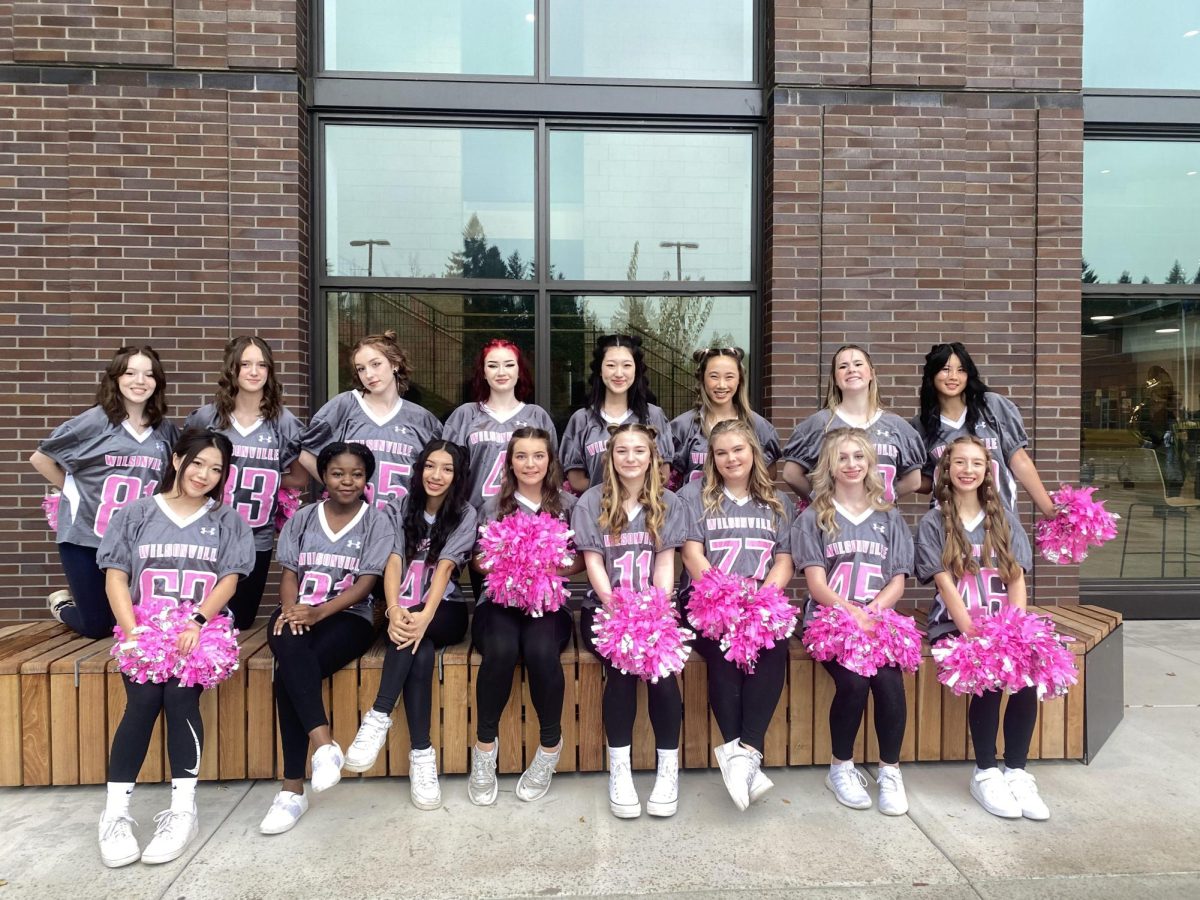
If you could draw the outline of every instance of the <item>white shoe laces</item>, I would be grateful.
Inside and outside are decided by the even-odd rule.
[[[548,786],[555,772],[556,761],[553,757],[543,754],[539,749],[525,774],[528,782],[538,787]]]
[[[101,841],[122,840],[132,837],[131,826],[138,824],[129,815],[123,814],[107,819]]]
[[[856,768],[847,766],[835,769],[832,775],[832,779],[840,794],[856,793],[855,786],[864,793],[866,789],[866,778]]]
[[[156,826],[154,835],[154,839],[161,837],[165,839],[180,839],[184,836],[176,832],[177,827],[186,833],[188,825],[186,820],[192,814],[174,811],[169,809],[156,814],[154,821]]]
[[[472,768],[470,776],[470,782],[482,786],[489,786],[494,781],[498,754],[495,750],[487,752],[482,751],[476,748],[472,754]]]
[[[878,784],[881,791],[897,791],[903,789],[903,781],[902,776],[899,770],[893,767],[885,767],[881,766],[879,769]]]
[[[438,784],[438,779],[435,759],[432,754],[428,757],[411,760],[410,778],[420,788],[435,788]]]

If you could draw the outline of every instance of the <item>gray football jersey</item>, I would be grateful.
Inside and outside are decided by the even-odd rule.
[[[857,517],[851,517],[847,511],[835,504],[835,516],[839,529],[836,536],[825,535],[818,525],[816,508],[810,507],[794,522],[792,544],[793,558],[797,571],[816,566],[824,568],[828,586],[843,599],[865,606],[898,574],[908,575],[913,572],[913,540],[911,532],[896,508],[869,510]],[[810,596],[805,607],[804,624],[810,622],[819,603]]]
[[[406,495],[416,457],[428,442],[441,437],[442,429],[440,421],[424,408],[401,399],[393,412],[383,419],[377,419],[367,408],[362,394],[356,390],[340,393],[319,409],[301,435],[301,447],[317,456],[327,444],[335,441],[356,442],[366,445],[375,456],[376,468],[367,487],[366,497],[380,509],[384,509],[392,498],[401,498]]]
[[[700,411],[694,409],[680,415],[670,422],[675,452],[672,466],[681,476],[683,484],[702,478],[709,447],[708,440],[701,434]],[[778,434],[774,426],[756,413],[751,412],[751,424],[763,452],[765,463],[769,466],[781,457],[781,452]]]
[[[498,498],[489,498],[480,511],[478,525],[480,530],[488,523],[495,521],[498,516]],[[560,518],[570,526],[572,511],[578,500],[572,495],[560,490],[559,496],[562,512]],[[540,505],[535,508],[526,504],[518,498],[516,511],[512,515],[526,514],[535,515],[542,511]],[[485,584],[485,589],[477,600],[477,604],[490,600]],[[477,546],[473,552],[478,552]]]
[[[504,472],[506,450],[513,432],[518,428],[533,427],[548,431],[552,445],[557,447],[557,433],[549,414],[539,406],[526,403],[510,417],[502,421],[483,405],[469,402],[456,408],[447,419],[441,437],[467,447],[470,461],[470,502],[479,510],[489,498],[499,495]]]
[[[562,438],[559,455],[563,471],[583,470],[589,479],[590,487],[602,482],[605,452],[609,438],[608,423],[587,408],[575,411],[569,420]],[[648,424],[657,430],[656,444],[663,461],[669,464],[674,458],[674,447],[670,424],[661,408],[650,404],[648,412]],[[639,421],[632,413],[620,424]]]
[[[1012,455],[1018,450],[1028,446],[1028,438],[1020,412],[1012,402],[998,394],[987,392],[984,396],[985,415],[981,415],[976,425],[976,435],[984,441],[992,462],[993,477],[1006,507],[1016,509],[1016,481],[1009,464]],[[952,440],[966,433],[966,412],[957,422],[940,417],[938,433],[927,441],[928,451],[922,473],[932,478],[939,460]],[[919,429],[919,418],[912,423]]]
[[[577,549],[594,551],[602,555],[611,586],[631,588],[638,591],[647,590],[652,584],[654,559],[657,551],[679,548],[685,540],[686,516],[678,498],[670,491],[663,492],[667,514],[656,546],[645,526],[645,510],[641,508],[618,536],[601,531],[599,524],[600,502],[604,487],[598,485],[585,492],[573,508],[571,520]],[[584,603],[592,607],[600,605],[593,588],[589,588]]]
[[[56,541],[98,548],[115,512],[139,499],[153,495],[169,466],[171,450],[180,433],[175,425],[167,421],[139,436],[135,435],[126,422],[113,425],[101,407],[95,406],[59,426],[37,448],[52,459],[68,474],[60,503]]]
[[[233,458],[225,486],[224,503],[237,511],[253,530],[256,551],[270,551],[274,544],[274,516],[282,475],[299,455],[300,421],[285,409],[276,421],[260,419],[246,431],[232,419],[228,428],[219,429],[217,408],[211,402],[192,412],[184,422],[184,429],[193,426],[217,430],[231,440],[233,447]]]
[[[450,560],[454,567],[442,601],[461,602],[466,601],[457,580],[461,568],[470,556],[477,539],[477,511],[469,503],[461,507],[459,523],[447,537],[436,560],[428,560],[430,522],[426,521],[418,547],[408,560],[403,521],[408,501],[407,497],[389,504],[387,512],[394,534],[393,544],[390,552],[400,557],[405,563],[398,601],[400,606],[410,608],[418,605],[426,600],[437,561]]]
[[[281,531],[276,554],[280,565],[296,574],[298,585],[298,602],[313,605],[324,603],[351,587],[357,577],[364,575],[381,576],[394,542],[392,523],[388,515],[365,502],[353,519],[337,533],[331,529],[324,514],[325,500],[298,510]],[[346,610],[373,622],[373,599],[371,595]],[[378,583],[372,593],[382,595],[382,587]]]
[[[973,574],[966,571],[956,586],[969,612],[975,615],[983,612],[994,613],[1008,603],[1008,590],[997,569],[981,561],[984,536],[983,513],[966,531],[974,559],[981,560],[980,572]],[[942,513],[938,508],[927,512],[918,525],[916,544],[916,576],[920,584],[930,584],[938,573],[943,572],[942,557],[946,536]],[[1016,516],[1010,510],[1005,511],[1011,534],[1011,549],[1016,561],[1026,573],[1032,568],[1032,551],[1028,537]],[[930,642],[956,630],[945,602],[937,590],[927,621],[927,631]]]
[[[922,468],[926,459],[925,449],[919,435],[912,425],[893,413],[882,411],[863,429],[869,434],[877,456],[877,465],[884,484],[884,497],[889,502],[895,502],[895,481],[905,474]],[[825,437],[829,431],[840,428],[858,427],[846,421],[837,413],[826,409],[806,418],[798,424],[783,451],[783,460],[797,463],[810,473],[815,468]]]
[[[160,494],[139,500],[121,510],[114,516],[97,552],[97,565],[102,569],[117,569],[128,574],[132,600],[135,605],[150,598],[199,603],[211,592],[221,578],[231,574],[245,576],[252,570],[255,561],[252,533],[238,514],[227,506],[206,505],[189,517],[181,518],[174,513]]]

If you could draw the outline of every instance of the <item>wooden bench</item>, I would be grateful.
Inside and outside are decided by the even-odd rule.
[[[79,638],[57,622],[41,621],[0,626],[0,785],[92,784],[105,782],[108,749],[125,704],[123,683],[109,654],[111,641]],[[1073,635],[1081,682],[1065,697],[1041,703],[1030,758],[1090,760],[1121,717],[1121,615],[1094,606],[1041,607],[1053,617],[1061,633]],[[265,622],[242,635],[242,667],[217,689],[202,694],[205,735],[200,777],[207,779],[280,778],[282,762],[273,703],[273,657],[266,643]],[[833,693],[832,680],[793,638],[786,687],[766,737],[765,766],[826,764],[830,758],[827,710]],[[939,684],[926,646],[921,671],[905,677],[909,713],[901,760],[964,760],[972,757],[966,717],[967,699],[955,697]],[[560,657],[566,685],[563,715],[563,752],[558,771],[599,771],[606,767],[601,709],[602,667],[576,636]],[[467,773],[475,716],[475,683],[481,658],[464,644],[438,653],[431,736],[444,773]],[[329,678],[323,687],[335,738],[348,747],[378,687],[386,647],[382,639],[357,662]],[[714,765],[711,750],[723,741],[707,703],[706,665],[693,653],[681,678],[684,709],[681,742],[683,767],[702,768]],[[517,667],[512,696],[500,723],[500,772],[518,773],[529,763],[538,743],[537,721],[522,667]],[[408,774],[408,734],[402,707],[397,710],[385,752],[365,777]],[[638,769],[653,769],[656,752],[641,689],[632,760]],[[170,779],[161,719],[139,780],[149,782]],[[878,757],[870,702],[856,745],[856,760],[874,762]]]

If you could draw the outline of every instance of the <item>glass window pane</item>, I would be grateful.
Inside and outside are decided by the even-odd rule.
[[[697,393],[692,351],[709,346],[737,346],[747,350],[746,367],[750,368],[750,297],[606,296],[560,296],[551,298],[551,396],[548,408],[560,432],[573,411],[586,405],[592,352],[596,339],[603,334],[620,333],[638,335],[642,340],[651,386],[659,403],[670,419],[692,407]]]
[[[501,335],[519,345],[532,363],[534,350],[534,298],[529,295],[477,295],[374,292],[327,292],[329,346],[327,363],[329,396],[353,387],[348,350],[364,336],[394,329],[414,371],[407,397],[443,419],[457,406],[468,401],[473,364],[480,347],[489,340]]]
[[[1097,499],[1107,500],[1106,507],[1121,516],[1119,538],[1092,550],[1080,569],[1083,579],[1147,579],[1195,577],[1200,558],[1192,559],[1185,574],[1183,541],[1188,518],[1200,518],[1200,347],[1200,287],[1192,298],[1085,299],[1083,306],[1081,483],[1097,486]]]
[[[1194,0],[1161,0],[1132,4],[1127,0],[1084,0],[1084,47],[1083,84],[1087,87],[1200,90],[1200,8]]]
[[[535,0],[326,0],[324,6],[324,68],[328,70],[446,74],[472,74],[533,76],[536,29]]]
[[[1083,246],[1085,281],[1148,283],[1156,284],[1193,282],[1200,277],[1200,142],[1130,141],[1085,141]]]
[[[635,132],[554,132],[550,136],[550,213],[551,259],[555,275],[571,279],[630,280],[749,280],[751,270],[752,140],[749,134],[674,134]]]
[[[325,130],[326,176],[326,275],[431,278],[435,277],[532,278],[534,239],[534,132],[490,129],[329,125]]]
[[[587,3],[576,0],[549,0],[549,69],[551,76],[658,80],[753,81],[753,0],[609,0]]]

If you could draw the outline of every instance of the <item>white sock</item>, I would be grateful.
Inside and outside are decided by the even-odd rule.
[[[134,788],[134,783],[125,783],[107,782],[105,817],[128,816],[129,812],[131,795]]]
[[[195,813],[195,795],[198,778],[172,778],[172,786],[171,803],[170,808],[172,812],[181,813]]]
[[[665,759],[669,760],[672,759],[678,762],[679,753],[678,748],[671,750],[657,749],[657,757],[660,761]]]

